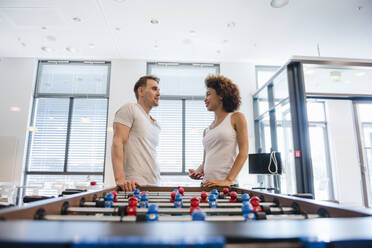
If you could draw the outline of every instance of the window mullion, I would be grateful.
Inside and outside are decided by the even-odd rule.
[[[186,100],[184,99],[182,99],[182,173],[185,173],[186,163],[185,159],[186,159],[186,140],[186,119],[185,121],[186,115]]]
[[[63,171],[66,173],[67,172],[68,160],[69,146],[70,140],[71,128],[72,118],[73,110],[74,98],[70,96],[69,107],[68,119],[67,126],[66,142],[65,151],[64,169]]]

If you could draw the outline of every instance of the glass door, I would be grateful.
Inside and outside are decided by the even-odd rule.
[[[365,202],[368,207],[372,207],[372,102],[356,102],[357,118],[358,123],[359,121],[359,132],[361,143],[361,157],[362,155],[361,162],[362,162],[361,167],[362,180],[364,193]]]
[[[315,199],[320,200],[334,200],[333,182],[332,177],[331,162],[329,154],[329,148],[327,126],[327,122],[325,112],[325,105],[324,101],[318,100],[307,100],[307,110],[309,131],[311,156],[312,162],[314,181],[314,189]]]

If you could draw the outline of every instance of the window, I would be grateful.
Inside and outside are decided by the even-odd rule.
[[[157,119],[161,127],[160,142],[158,149],[158,159],[162,175],[186,175],[189,168],[197,168],[202,161],[203,155],[203,151],[202,138],[204,129],[212,122],[214,118],[213,113],[207,111],[204,104],[205,87],[204,80],[209,74],[219,74],[219,66],[214,64],[191,64],[169,63],[148,63],[148,74],[154,75],[160,78],[160,97],[159,106],[153,109],[151,113],[154,118]]]
[[[69,61],[54,62],[40,61],[39,65],[31,121],[28,131],[28,145],[26,161],[25,184],[27,189],[26,194],[33,193],[33,189],[39,189],[39,194],[48,195],[57,195],[59,190],[68,187],[74,187],[74,183],[92,181],[103,182],[106,140],[109,78],[110,64],[106,63],[68,62]]]
[[[277,66],[256,66],[256,85],[257,89],[261,88],[279,69],[281,67]]]
[[[325,103],[321,101],[317,101],[307,100],[307,111],[309,130],[310,144],[312,163],[313,169],[314,187],[315,199],[320,200],[333,200],[334,198],[331,165],[329,154],[329,150],[328,137],[326,116],[325,107]]]

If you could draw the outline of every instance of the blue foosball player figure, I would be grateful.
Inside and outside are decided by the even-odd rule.
[[[252,204],[251,204],[247,201],[245,202],[243,202],[242,207],[242,211],[245,221],[253,220],[257,219],[256,218]]]
[[[139,189],[135,189],[133,192],[133,195],[138,199],[140,199],[140,190]]]
[[[159,220],[159,210],[157,205],[155,204],[150,204],[148,208],[148,213],[147,211],[146,219],[148,222],[157,221]]]
[[[177,193],[175,197],[174,207],[177,208],[183,208],[183,206],[182,195],[179,193]]]
[[[195,210],[192,214],[192,221],[205,221],[206,215],[206,213],[205,213],[200,210]]]
[[[148,201],[147,194],[142,194],[140,198],[139,207],[142,208],[148,208]]]
[[[210,194],[208,198],[209,200],[209,208],[216,208],[218,207],[216,195],[214,194]]]
[[[249,194],[245,193],[244,193],[241,198],[243,203],[248,202],[249,202],[250,198]]]
[[[109,194],[106,194],[105,198],[104,207],[106,208],[110,208],[112,207],[115,196],[111,193],[107,193]]]
[[[217,195],[216,196],[217,199],[219,193],[217,189],[213,189],[211,192],[211,194]]]

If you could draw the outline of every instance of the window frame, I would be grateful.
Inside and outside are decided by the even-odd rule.
[[[169,176],[184,176],[189,174],[186,170],[186,138],[185,140],[186,134],[186,100],[204,100],[205,97],[201,95],[196,96],[174,95],[160,95],[160,100],[171,100],[182,101],[182,156],[181,154],[182,160],[182,170],[179,172],[160,172],[160,175]],[[220,73],[220,64],[208,63],[189,63],[167,62],[147,62],[146,69],[147,75],[151,75],[151,65],[178,66],[189,66],[212,67],[216,67],[216,74],[219,75]],[[160,83],[161,85],[161,80]]]
[[[33,126],[36,120],[35,119],[36,103],[37,99],[46,98],[60,98],[69,99],[69,110],[68,114],[66,138],[64,161],[64,168],[62,172],[54,171],[30,171],[30,155],[32,143],[32,131],[28,131],[27,136],[27,146],[25,160],[25,168],[23,181],[23,185],[27,187],[27,177],[30,175],[55,175],[57,176],[72,175],[70,176],[79,175],[93,176],[92,175],[102,176],[102,181],[104,183],[106,162],[107,140],[107,131],[106,131],[105,140],[104,151],[103,168],[102,172],[83,172],[85,171],[71,172],[67,172],[68,164],[69,141],[70,139],[73,109],[73,104],[75,99],[106,99],[107,101],[106,130],[108,125],[109,102],[110,82],[111,63],[106,61],[61,61],[39,60],[38,65],[36,79],[34,90],[31,114],[29,124],[29,126]],[[40,79],[43,64],[56,64],[87,65],[107,65],[108,69],[107,77],[106,94],[67,94],[39,93]]]
[[[256,65],[255,68],[256,86],[256,90],[258,90],[264,86],[267,82],[264,82],[260,87],[259,84],[258,79],[258,75],[259,71],[269,71],[273,72],[273,74],[271,78],[278,72],[281,67],[282,66],[266,65]]]

